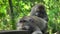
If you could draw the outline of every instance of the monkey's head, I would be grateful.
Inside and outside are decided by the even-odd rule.
[[[38,4],[34,6],[31,11],[34,15],[39,17],[43,18],[46,12],[45,10],[45,6],[40,4]],[[34,14],[33,12],[34,10]]]
[[[45,6],[43,5],[37,5],[36,7],[36,11],[35,15],[42,18],[45,16],[43,16],[46,11],[45,10]]]
[[[19,22],[17,24],[17,29],[20,30],[32,30],[33,32],[34,27],[31,25],[34,25],[30,22],[32,22],[32,19],[28,17],[24,17],[22,18],[21,18]]]

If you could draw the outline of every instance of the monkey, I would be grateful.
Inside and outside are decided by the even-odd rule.
[[[42,34],[46,32],[47,25],[47,21],[46,21],[43,19],[39,17],[35,16],[26,16],[22,17],[18,22],[17,25],[17,30],[29,30],[32,34],[37,33],[38,33]]]
[[[30,14],[30,16],[37,16],[46,20],[47,21],[48,21],[48,17],[46,12],[45,7],[43,4],[36,4],[36,5],[32,7]]]

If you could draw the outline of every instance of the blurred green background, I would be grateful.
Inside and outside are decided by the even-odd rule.
[[[48,30],[51,33],[52,31],[57,31],[60,30],[60,0],[12,0],[11,6],[12,5],[12,10],[13,10],[13,12],[11,12],[11,9],[10,9],[11,7],[10,7],[9,0],[0,0],[0,30],[13,30],[13,29],[16,29],[16,23],[18,21],[19,18],[23,17],[23,16],[28,16],[31,10],[31,9],[35,4],[41,3],[44,4],[46,8],[46,11],[49,19],[49,21],[48,21]],[[11,1],[10,2],[11,2]]]

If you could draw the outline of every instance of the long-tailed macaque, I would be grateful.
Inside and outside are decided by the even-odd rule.
[[[17,26],[17,30],[29,30],[32,34],[36,33],[37,34],[42,34],[46,32],[47,28],[47,21],[46,21],[43,19],[39,17],[35,16],[25,16],[23,17],[18,21]]]
[[[45,9],[45,6],[41,4],[36,4],[38,5],[33,6],[30,13],[30,16],[37,16],[46,20],[47,21],[48,21],[48,17]]]

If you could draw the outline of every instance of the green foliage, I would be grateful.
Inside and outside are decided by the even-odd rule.
[[[14,17],[16,21],[20,18],[24,16],[28,16],[31,10],[31,9],[35,4],[42,3],[46,6],[46,11],[48,15],[49,19],[48,26],[48,31],[51,33],[54,29],[54,31],[59,30],[60,30],[60,0],[12,0],[13,8],[14,13]],[[8,0],[0,0],[0,30],[12,30],[12,25],[11,18],[9,14],[10,13],[10,9],[9,5]]]

